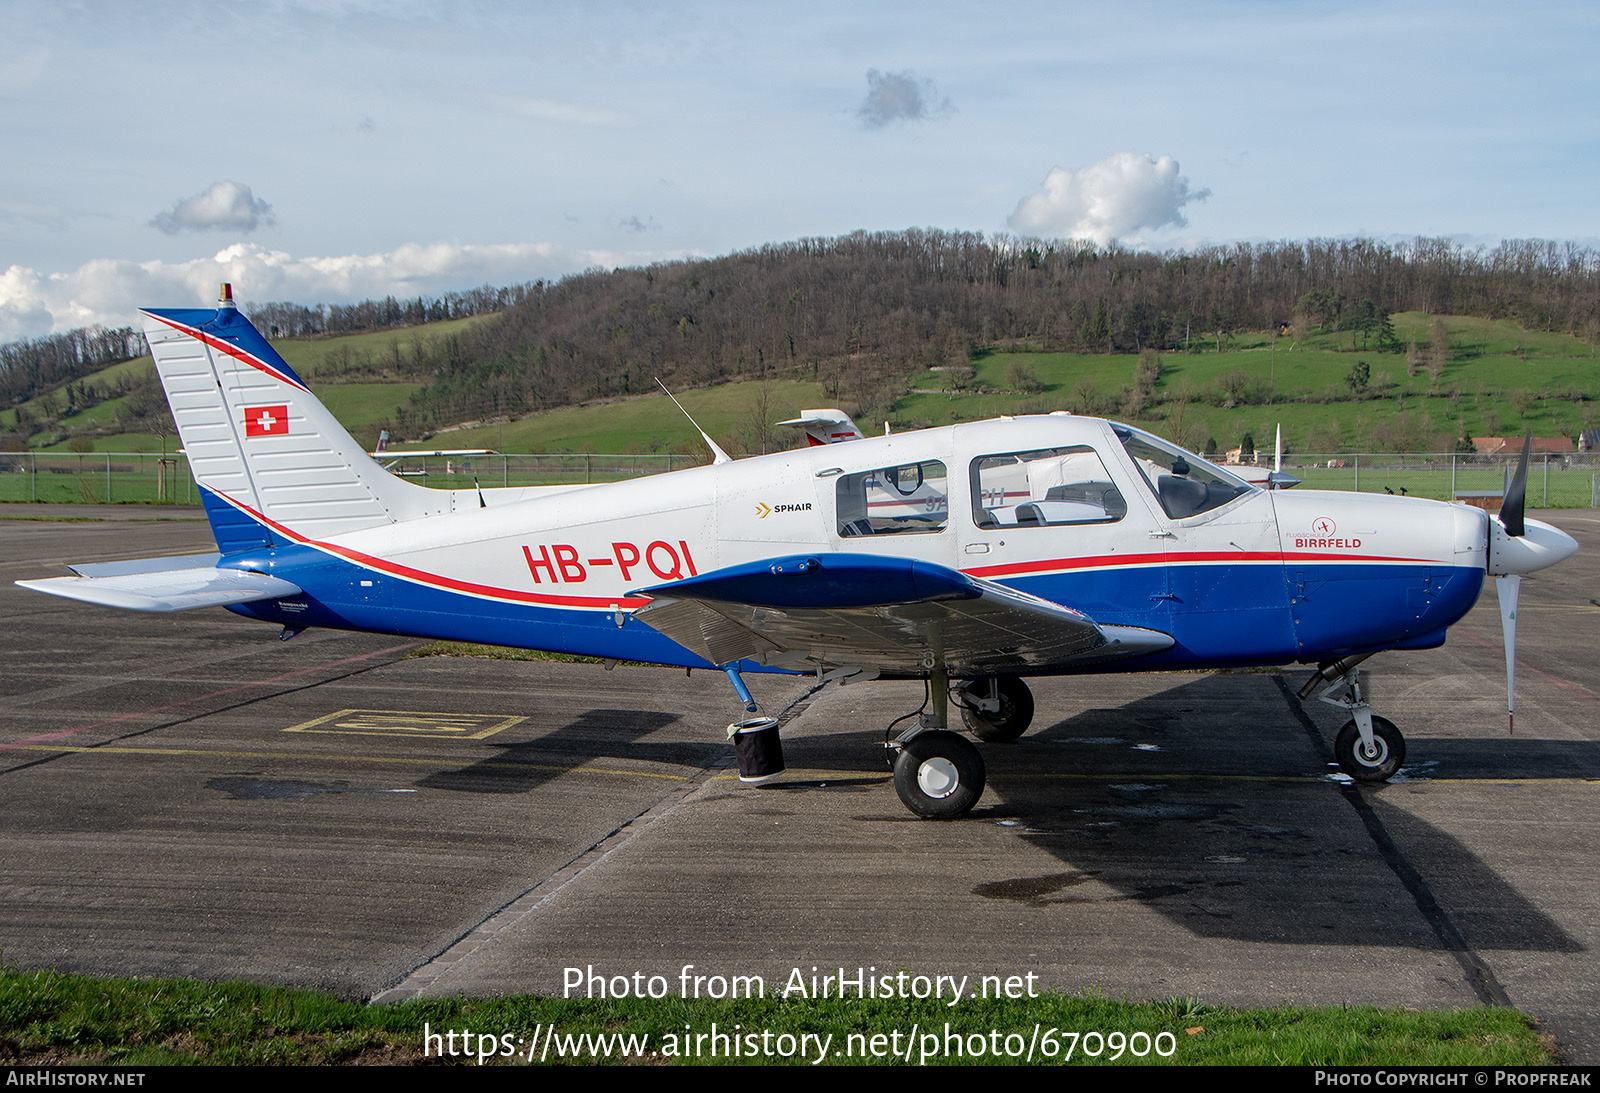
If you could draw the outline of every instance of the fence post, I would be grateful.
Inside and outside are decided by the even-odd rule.
[[[1457,495],[1457,455],[1452,452],[1451,459],[1451,500],[1454,501]]]
[[[1359,452],[1354,455],[1354,473],[1355,477],[1354,492],[1359,492]]]
[[[111,469],[110,454],[106,453],[106,503],[110,504],[112,500]]]
[[[1549,452],[1544,453],[1543,481],[1544,497],[1543,508],[1549,508],[1548,488]]]
[[[29,453],[30,457],[30,500],[37,503],[37,459],[35,453]]]

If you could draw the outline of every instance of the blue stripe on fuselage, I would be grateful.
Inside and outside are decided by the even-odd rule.
[[[1318,565],[1264,563],[1136,565],[1012,578],[1001,583],[1081,611],[1100,624],[1144,627],[1173,635],[1176,644],[1163,652],[1086,671],[1129,671],[1317,662],[1366,651],[1437,644],[1444,630],[1474,605],[1484,580],[1482,569],[1400,563],[1338,563]],[[620,628],[614,612],[527,604],[439,588],[374,570],[306,544],[225,555],[220,565],[269,573],[299,585],[306,594],[290,601],[263,601],[231,607],[236,613],[297,628],[311,626],[473,642],[690,667],[714,667],[627,613]],[[253,529],[253,539],[283,540],[231,507]],[[777,671],[746,663],[745,671]],[[229,538],[245,539],[243,526]]]

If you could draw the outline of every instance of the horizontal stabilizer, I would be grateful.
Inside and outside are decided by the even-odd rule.
[[[69,563],[68,567],[76,576],[93,578],[157,572],[214,568],[222,556],[216,552],[202,554],[169,556],[101,563]]]
[[[300,586],[265,574],[215,567],[216,554],[73,566],[80,576],[17,581],[20,587],[94,604],[144,612],[167,612],[292,597],[301,594]]]
[[[736,566],[640,591],[653,599],[634,616],[714,664],[746,660],[789,668],[854,666],[886,674],[921,675],[937,664],[956,675],[989,675],[1095,664],[1158,652],[1174,644],[1171,635],[1132,627],[1102,626],[1084,614],[1002,585],[931,563],[858,554],[827,554],[784,558]]]

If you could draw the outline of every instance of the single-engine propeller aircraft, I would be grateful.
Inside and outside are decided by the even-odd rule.
[[[800,421],[818,442],[804,449],[733,461],[713,445],[712,465],[607,485],[431,490],[388,474],[350,437],[225,295],[217,308],[144,311],[147,336],[218,545],[217,554],[73,567],[78,576],[18,582],[33,590],[145,612],[217,606],[282,626],[284,638],[315,626],[495,644],[724,671],[750,714],[757,712],[741,673],[806,671],[822,679],[923,678],[929,689],[920,718],[889,743],[897,793],[923,817],[960,817],[980,798],[986,773],[979,750],[948,727],[951,702],[980,741],[1014,740],[1034,716],[1026,675],[1316,664],[1306,689],[1351,714],[1334,743],[1338,763],[1352,778],[1377,781],[1395,774],[1405,754],[1402,734],[1364,701],[1357,666],[1381,650],[1434,648],[1477,601],[1486,574],[1499,578],[1510,689],[1519,577],[1563,560],[1577,545],[1561,530],[1523,517],[1527,451],[1498,520],[1464,505],[1384,495],[1261,489],[1148,433],[1115,422],[1055,413],[866,438],[838,411],[809,411]]]

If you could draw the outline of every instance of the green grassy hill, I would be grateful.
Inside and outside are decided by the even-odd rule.
[[[1264,446],[1281,423],[1288,447],[1300,451],[1440,450],[1461,435],[1571,435],[1600,423],[1600,363],[1596,347],[1566,335],[1531,332],[1507,321],[1447,317],[1449,359],[1436,379],[1426,365],[1431,316],[1403,312],[1392,317],[1399,344],[1416,343],[1418,363],[1408,364],[1408,353],[1353,346],[1350,333],[1315,334],[1299,339],[1256,332],[1229,335],[1219,353],[1215,337],[1195,336],[1188,351],[1163,352],[1152,396],[1137,407],[1127,400],[1139,365],[1138,355],[1012,352],[996,347],[974,353],[969,372],[948,366],[912,376],[894,400],[889,419],[899,430],[1061,408],[1134,420],[1193,447],[1234,448],[1247,433]],[[276,342],[280,353],[354,433],[371,433],[423,387],[407,363],[483,317],[403,330]],[[694,450],[699,440],[664,396],[654,394],[448,430],[411,446],[487,447],[510,452],[657,452]],[[703,427],[732,451],[793,443],[789,431],[764,428],[805,408],[837,402],[817,380],[788,375],[765,382],[738,382],[676,393]],[[162,437],[112,432],[120,398],[65,417],[34,440],[37,451],[68,450],[68,435],[95,427],[94,451],[161,452]],[[142,374],[151,364],[145,357],[103,370],[90,381],[108,388],[121,376]],[[50,417],[52,395],[26,404],[36,418]],[[1366,364],[1366,384],[1352,386],[1352,369]],[[15,424],[16,410],[0,412],[0,429]],[[883,422],[862,420],[863,431],[878,432]]]

